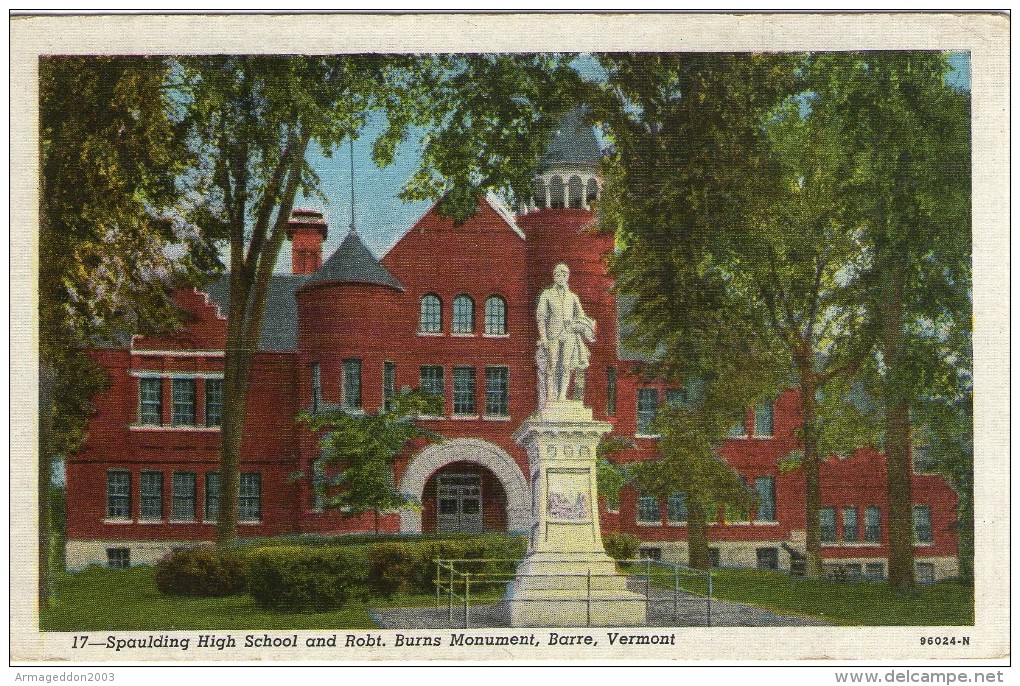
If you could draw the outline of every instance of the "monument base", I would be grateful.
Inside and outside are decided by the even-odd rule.
[[[646,599],[644,595],[629,591],[626,586],[626,577],[617,573],[614,560],[604,553],[532,553],[518,567],[515,580],[508,586],[505,599],[509,609],[511,626],[540,627],[555,626],[643,626],[646,619]]]

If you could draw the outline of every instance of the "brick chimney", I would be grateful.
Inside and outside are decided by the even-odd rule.
[[[294,209],[287,225],[287,238],[292,241],[292,273],[296,275],[309,275],[317,271],[322,266],[322,244],[328,234],[327,224],[321,211],[308,209]]]

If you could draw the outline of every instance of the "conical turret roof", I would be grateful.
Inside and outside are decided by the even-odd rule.
[[[382,266],[364,244],[356,232],[352,231],[346,236],[341,244],[320,269],[309,278],[306,285],[339,282],[376,284],[388,286],[403,291],[403,287],[391,273]]]

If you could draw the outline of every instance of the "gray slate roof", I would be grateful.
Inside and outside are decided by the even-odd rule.
[[[601,158],[601,151],[592,126],[582,124],[583,112],[579,109],[575,109],[564,116],[550,142],[544,158],[545,164],[569,162],[598,163]]]
[[[403,286],[378,261],[361,240],[357,233],[349,232],[339,247],[320,269],[309,278],[307,285],[331,282],[352,282],[384,285],[403,290]]]
[[[310,277],[305,275],[273,274],[270,283],[258,349],[288,351],[297,349],[297,305],[295,295],[296,290],[306,284]],[[224,316],[229,316],[229,274],[225,274],[204,289],[219,307]]]

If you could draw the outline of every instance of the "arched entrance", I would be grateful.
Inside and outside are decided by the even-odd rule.
[[[450,530],[495,530],[526,531],[530,525],[530,493],[523,474],[514,459],[498,446],[480,439],[455,439],[428,446],[409,463],[401,479],[399,490],[423,502],[423,510],[401,510],[401,532],[412,533],[435,531],[440,527]],[[440,520],[440,507],[446,510]]]
[[[428,533],[477,533],[506,530],[506,496],[503,487],[491,471],[479,465],[466,462],[456,462],[447,465],[431,475],[426,483],[422,498],[422,531]]]

